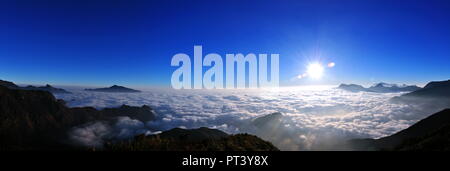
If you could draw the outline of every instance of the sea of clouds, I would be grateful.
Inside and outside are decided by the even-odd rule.
[[[91,92],[79,90],[72,90],[73,94],[56,94],[57,98],[65,100],[70,107],[92,106],[97,108],[116,107],[124,104],[134,106],[148,105],[153,108],[157,116],[157,120],[145,123],[125,117],[118,118],[115,123],[109,124],[102,122],[91,123],[74,128],[71,132],[71,138],[87,145],[96,146],[102,143],[102,139],[107,138],[125,139],[130,138],[137,134],[151,134],[177,127],[188,128],[208,127],[218,129],[231,134],[246,132],[255,134],[273,143],[282,150],[313,150],[322,149],[334,142],[354,138],[377,138],[390,135],[404,129],[440,109],[418,109],[413,106],[392,103],[388,100],[403,93],[393,93],[349,92],[328,86],[314,87],[287,87],[278,89],[244,90],[184,90],[158,89],[150,90],[140,93],[113,93]],[[275,112],[283,113],[282,122],[282,129],[278,128],[272,131],[248,129],[247,125],[254,119]]]

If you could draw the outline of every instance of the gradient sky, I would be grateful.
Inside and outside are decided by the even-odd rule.
[[[450,79],[450,1],[379,0],[277,1],[244,1],[240,0],[222,1],[155,1],[105,1],[86,0],[78,1],[7,0],[0,2],[0,79],[9,80],[19,83],[69,85],[93,85],[102,86],[116,84],[131,86],[170,86],[171,73],[177,68],[170,66],[171,57],[177,53],[186,53],[193,58],[193,45],[203,45],[203,53],[217,53],[225,57],[225,53],[280,53],[280,85],[330,84],[349,83],[368,84],[381,81],[397,83],[422,84],[432,80]],[[336,67],[325,70],[325,76],[319,80],[306,79],[293,81],[294,76],[305,72],[307,64],[316,61],[323,63],[336,62]]]

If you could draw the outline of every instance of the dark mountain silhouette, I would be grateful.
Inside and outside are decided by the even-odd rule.
[[[176,128],[163,132],[159,134],[159,137],[165,139],[173,139],[179,141],[185,141],[196,142],[205,140],[210,139],[219,139],[228,136],[227,134],[219,130],[215,129],[211,129],[204,127],[200,127],[202,128],[188,130],[186,129]]]
[[[450,80],[445,81],[436,81],[428,83],[424,88],[392,98],[391,101],[397,103],[404,103],[412,105],[419,106],[424,109],[441,109],[450,107]]]
[[[426,98],[450,98],[450,80],[446,80],[448,81],[436,81],[428,83],[424,88],[402,95],[402,97],[407,97]]]
[[[400,85],[384,83],[378,83],[368,88],[369,91],[381,93],[401,92],[410,91],[415,91],[420,89],[420,87],[413,85]]]
[[[0,81],[0,86],[3,86],[12,89],[32,90],[38,90],[47,91],[55,94],[60,93],[72,93],[60,88],[57,88],[50,86],[52,85],[47,84],[46,86],[42,86],[38,87],[29,85],[30,86],[24,87],[20,87],[15,84],[12,82],[1,80]]]
[[[1,80],[0,81],[0,86],[3,86],[9,88],[19,88],[19,86],[18,86],[12,82]]]
[[[47,84],[46,86],[42,86],[38,87],[32,86],[31,85],[26,87],[22,87],[19,89],[28,90],[39,90],[46,91],[56,94],[61,93],[59,94],[70,93],[72,92],[69,92],[63,89],[59,88],[52,87],[51,85]]]
[[[156,118],[153,109],[146,105],[144,105],[141,107],[136,107],[125,105],[123,105],[117,108],[104,108],[104,109],[100,111],[105,115],[113,117],[123,116],[127,116],[131,118],[132,119],[136,119],[145,122],[154,120]]]
[[[413,91],[419,90],[421,88],[414,85],[400,85],[384,83],[378,83],[368,88],[364,88],[363,86],[354,84],[341,84],[337,87],[340,89],[341,89],[353,92],[358,92],[363,91],[367,92],[386,93],[402,92]]]
[[[121,86],[115,85],[112,86],[107,88],[88,89],[84,89],[87,91],[105,92],[116,93],[114,92],[125,93],[136,93],[141,91],[137,90],[136,90]]]
[[[378,139],[362,139],[352,140],[349,142],[354,149],[359,150],[426,150],[424,151],[433,150],[450,150],[450,109],[446,109],[442,111],[434,114],[401,131],[390,136],[385,137]]]
[[[341,89],[353,92],[367,91],[366,88],[362,87],[364,86],[353,84],[341,84],[337,87],[340,89]]]
[[[262,116],[257,118],[252,121],[252,125],[259,129],[274,129],[274,127],[279,127],[281,124],[282,114],[278,112],[277,112],[275,113],[274,113]]]
[[[262,140],[254,135],[245,134],[229,135],[219,130],[206,128],[202,128],[186,130],[186,129],[175,128],[156,135],[145,136],[143,135],[136,136],[133,140],[125,141],[117,143],[107,143],[104,148],[104,150],[111,151],[280,151],[269,142]]]
[[[401,151],[450,151],[450,125],[447,125],[434,132],[421,137],[416,138],[412,138],[404,141],[399,145],[394,148],[394,150]]]

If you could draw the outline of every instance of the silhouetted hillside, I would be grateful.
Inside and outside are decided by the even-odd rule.
[[[419,90],[402,95],[402,97],[407,97],[426,98],[450,98],[450,80],[446,80],[448,81],[436,81],[428,83],[425,87]]]
[[[350,142],[353,147],[358,150],[450,150],[450,109],[446,109],[434,114],[401,131],[390,136],[385,137],[378,139],[363,139],[353,140]]]
[[[166,131],[163,132],[158,135],[161,138],[166,139],[170,139],[180,141],[185,141],[196,142],[205,140],[210,139],[214,140],[215,139],[219,139],[228,136],[227,134],[219,130],[215,129],[211,129],[204,127],[200,127],[202,128],[188,130],[179,128],[176,128]]]
[[[441,128],[434,132],[421,137],[415,138],[413,138],[406,140],[402,143],[394,148],[394,150],[403,151],[450,151],[450,125],[444,126],[446,127]]]
[[[143,135],[137,136],[132,140],[118,143],[107,143],[104,150],[111,151],[280,151],[269,142],[262,140],[255,136],[247,134],[228,135],[222,131],[206,128],[201,128],[188,130],[177,128],[163,132],[161,134],[146,136]]]
[[[395,103],[403,103],[418,106],[423,109],[441,109],[450,107],[450,80],[445,81],[437,81],[428,83],[424,88],[396,97],[392,98],[391,101]]]
[[[0,85],[0,129],[1,149],[28,149],[53,148],[53,146],[58,146],[62,145],[57,142],[63,134],[65,129],[82,123],[89,120],[90,117],[97,119],[96,115],[89,113],[85,115],[80,114],[75,117],[71,110],[64,106],[64,103],[55,99],[49,92],[41,91],[28,90],[10,89]]]
[[[12,82],[1,80],[0,81],[0,86],[3,86],[9,88],[17,88],[20,86],[18,86]]]
[[[123,105],[117,108],[105,108],[99,112],[105,115],[110,117],[127,116],[133,119],[136,119],[141,121],[144,122],[150,121],[155,119],[155,115],[153,111],[154,110],[149,107],[150,106],[144,105],[141,107],[136,107],[125,105]]]

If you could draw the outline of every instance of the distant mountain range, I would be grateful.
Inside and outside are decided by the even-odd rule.
[[[403,103],[417,106],[421,106],[423,108],[433,108],[437,109],[442,108],[450,108],[450,80],[445,81],[434,81],[427,84],[424,88],[392,98],[391,101],[397,103]]]
[[[404,98],[410,97],[413,98],[450,98],[450,80],[445,80],[447,81],[434,81],[427,84],[424,88],[405,94],[400,97]]]
[[[132,89],[130,88],[125,87],[116,85],[113,85],[113,86],[105,88],[89,89],[85,89],[85,91],[92,91],[101,92],[118,93],[135,93],[140,92],[142,91]]]
[[[21,87],[21,89],[28,90],[37,90],[46,91],[56,94],[66,94],[71,93],[71,92],[64,90],[64,89],[52,87],[51,85],[47,84],[46,86],[42,86],[38,87],[29,85],[30,86],[25,87]]]
[[[38,90],[47,91],[56,94],[72,93],[70,92],[60,88],[55,88],[48,84],[45,86],[38,86],[40,87],[30,85],[25,87],[21,87],[9,81],[0,80],[0,86],[4,86],[13,89],[32,90]],[[112,85],[114,86],[103,88],[89,89],[85,89],[85,91],[105,92],[114,93],[134,93],[141,92],[141,91],[121,86],[116,85]]]
[[[341,89],[353,92],[358,92],[363,91],[368,92],[385,93],[402,92],[415,91],[420,89],[420,87],[413,85],[402,85],[383,83],[378,83],[368,88],[364,88],[363,86],[355,84],[341,84],[337,87],[340,89]]]
[[[0,85],[3,86],[13,89],[31,90],[36,90],[47,91],[55,94],[59,94],[72,93],[63,89],[50,86],[52,85],[47,84],[46,86],[42,86],[38,87],[29,85],[29,86],[24,87],[20,87],[15,84],[12,82],[1,80],[0,81]]]
[[[156,117],[151,108],[147,106],[137,107],[123,105],[117,108],[106,108],[102,110],[98,110],[92,107],[85,107],[67,108],[63,100],[58,100],[49,92],[40,90],[34,91],[9,87],[15,87],[9,82],[3,82],[0,86],[0,151],[8,150],[90,150],[90,148],[77,146],[68,142],[68,131],[77,126],[89,123],[101,121],[111,121],[120,116],[126,116],[144,122],[155,120]],[[278,149],[270,143],[252,135],[246,134],[229,135],[219,130],[206,128],[188,130],[177,128],[154,135],[145,136],[144,134],[137,136],[133,139],[120,142],[114,142],[110,141],[106,142],[102,150],[107,151],[132,151],[155,150],[180,150],[197,151],[201,150],[262,151],[277,151]]]

